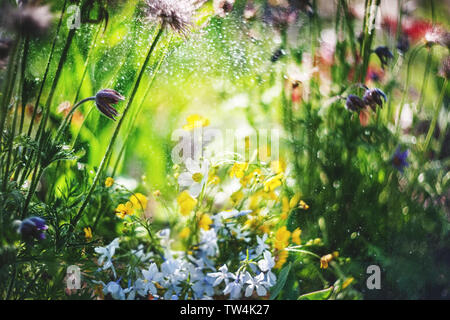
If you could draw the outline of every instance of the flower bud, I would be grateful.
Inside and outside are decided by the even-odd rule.
[[[345,105],[348,110],[352,111],[357,112],[365,107],[365,104],[363,100],[357,96],[355,95],[350,94],[347,98],[346,100],[346,104]]]
[[[114,116],[118,116],[118,112],[110,104],[117,104],[121,100],[126,99],[120,94],[116,91],[111,89],[102,89],[97,93],[95,97],[96,105],[99,111],[107,117],[113,120],[115,120]]]
[[[382,97],[386,103],[387,98],[384,92],[379,89],[375,88],[376,89],[370,89],[366,90],[365,95],[364,93],[363,100],[364,104],[370,106],[374,112],[376,110],[377,104],[381,109],[383,106],[383,102]]]
[[[374,51],[375,53],[379,58],[381,62],[383,68],[388,64],[389,60],[393,58],[394,57],[388,47],[384,46],[378,46]]]

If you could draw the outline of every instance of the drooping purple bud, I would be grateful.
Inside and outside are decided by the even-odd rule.
[[[383,107],[383,98],[386,103],[387,99],[387,98],[385,93],[379,89],[375,88],[376,89],[370,89],[366,90],[365,95],[364,93],[363,100],[364,104],[370,106],[374,112],[375,111],[377,106]]]
[[[384,46],[378,46],[374,51],[375,53],[379,58],[381,62],[383,68],[388,64],[389,60],[393,58],[394,57],[388,47]]]
[[[365,104],[363,100],[359,97],[355,95],[351,94],[347,97],[346,102],[346,104],[345,105],[347,109],[351,111],[358,112],[365,107]]]
[[[48,229],[48,227],[44,219],[39,217],[31,217],[22,221],[19,227],[18,231],[22,236],[24,239],[28,239],[28,240],[33,238],[41,240],[45,239],[45,235],[44,231]]]
[[[97,93],[95,97],[96,105],[99,111],[107,117],[115,121],[115,116],[119,116],[117,110],[110,105],[113,104],[117,104],[121,100],[126,99],[120,94],[116,91],[111,89],[102,89]]]

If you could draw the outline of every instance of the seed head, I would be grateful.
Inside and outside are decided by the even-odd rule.
[[[442,62],[442,64],[439,71],[439,75],[444,78],[449,79],[450,71],[450,56],[447,56]]]
[[[118,113],[115,108],[112,107],[111,104],[117,104],[121,100],[125,99],[121,94],[114,90],[110,89],[102,89],[96,94],[95,99],[96,105],[99,111],[107,117],[113,120],[115,120],[114,116],[118,116]]]
[[[214,10],[217,15],[223,18],[224,17],[233,10],[233,5],[234,7],[235,0],[214,0],[213,3]]]
[[[51,24],[52,19],[52,15],[48,5],[42,6],[37,6],[27,4],[12,10],[9,14],[9,18],[11,27],[17,31],[23,34],[33,36],[40,36],[46,33],[49,28]]]
[[[183,36],[186,36],[192,25],[192,18],[198,8],[199,9],[207,0],[146,0],[147,10],[147,15],[149,20],[157,21],[161,23],[162,27],[169,27]]]

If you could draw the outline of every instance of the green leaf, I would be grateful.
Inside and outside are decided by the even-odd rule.
[[[280,272],[278,278],[278,280],[271,293],[270,299],[273,300],[276,298],[284,287],[289,273],[291,268],[291,263],[290,263],[284,267]]]
[[[333,291],[334,287],[332,285],[331,287],[321,290],[305,294],[299,296],[298,300],[324,300],[328,299]]]

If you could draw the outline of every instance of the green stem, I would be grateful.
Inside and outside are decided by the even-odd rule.
[[[365,80],[372,50],[371,49],[375,33],[375,23],[379,5],[381,0],[376,0],[375,5],[375,9],[372,16],[370,11],[368,14],[369,18],[367,19],[372,19],[367,27],[367,32],[364,36],[363,49],[363,63],[360,75],[359,81],[365,83]],[[370,3],[370,7],[365,9],[372,10],[372,3]]]
[[[120,151],[117,159],[111,176],[114,177],[116,173],[117,169],[125,150],[128,141],[131,135],[134,130],[135,123],[139,116],[142,109],[144,103],[149,93],[155,78],[166,55],[172,39],[172,36],[171,36],[161,57],[155,69],[151,79],[146,89],[143,97],[134,116],[131,121],[128,132],[122,147]]]
[[[10,93],[15,82],[15,78],[16,74],[14,71],[16,64],[16,60],[19,47],[19,39],[14,42],[13,47],[11,51],[10,60],[8,64],[8,67],[5,80],[4,81],[4,87],[2,95],[1,103],[0,108],[0,146],[1,148],[1,142],[3,138],[3,132],[8,112],[8,108],[10,103]]]
[[[57,131],[55,140],[58,141],[60,137],[61,134],[63,133],[67,126],[72,116],[78,107],[82,105],[84,103],[90,101],[94,101],[96,100],[95,96],[94,96],[83,99],[76,104],[75,104],[66,116],[60,126]]]
[[[397,117],[396,125],[396,129],[395,131],[397,135],[399,134],[400,126],[400,122],[401,116],[405,102],[409,89],[410,78],[411,72],[411,67],[413,62],[419,51],[423,48],[424,48],[424,44],[423,46],[416,47],[411,53],[408,60],[407,67],[407,71],[405,87],[404,86],[402,98],[400,102],[400,108]]]
[[[161,26],[148,52],[145,60],[143,64],[134,86],[129,100],[124,110],[123,114],[118,123],[103,158],[97,171],[91,186],[86,197],[71,224],[71,231],[75,227],[82,214],[86,207],[92,195],[97,184],[104,169],[106,162],[109,157],[111,151],[117,137],[120,129],[127,114],[132,104],[141,80],[146,69],[151,56],[162,34],[164,29]]]
[[[431,46],[428,50],[427,56],[424,73],[421,91],[419,100],[418,105],[419,115],[421,112],[423,107],[425,92],[426,88],[427,88],[430,72],[432,60],[432,48]]]
[[[45,83],[48,76],[49,71],[51,62],[55,51],[57,41],[59,37],[59,34],[61,27],[65,11],[67,0],[65,0],[63,6],[56,31],[55,37],[54,37],[52,45],[50,52],[50,54],[47,61],[46,66],[43,77],[36,100],[34,107],[32,116],[28,130],[27,136],[31,136],[35,118],[37,114],[37,109],[39,108],[39,104],[42,94]]]
[[[443,105],[443,101],[447,88],[448,83],[448,79],[446,78],[445,80],[438,99],[435,108],[435,112],[429,129],[426,137],[423,149],[424,156],[428,150],[431,139],[435,130],[438,118]]]
[[[9,179],[9,170],[11,158],[13,147],[13,143],[16,129],[16,125],[18,113],[18,107],[17,98],[15,102],[14,114],[11,127],[11,132],[9,132],[7,144],[7,149],[6,164],[4,168],[4,172],[2,184],[3,191],[6,189],[7,182]],[[10,88],[8,92],[9,100],[13,93],[16,86],[16,82],[20,83],[21,79],[20,76],[17,82],[17,78],[18,77],[14,77],[12,83],[10,83]],[[19,70],[22,63],[18,61],[14,61],[14,74],[20,74]],[[22,46],[22,39],[18,39],[19,45],[20,49]],[[23,60],[23,55],[22,58]]]

